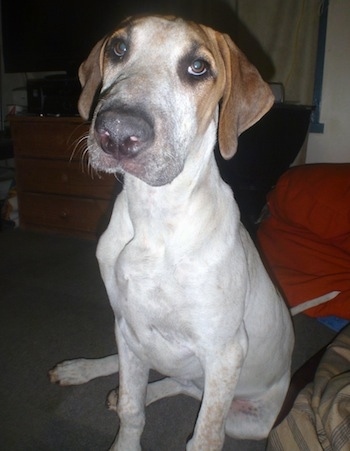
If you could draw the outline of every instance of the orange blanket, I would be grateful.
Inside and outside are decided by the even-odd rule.
[[[258,242],[267,266],[290,307],[298,308],[311,316],[322,316],[335,315],[350,320],[350,164],[317,164],[300,166],[291,169],[282,176],[268,198],[270,217],[263,221],[258,232]],[[309,304],[304,303],[319,298],[315,303],[320,305],[308,309]],[[328,298],[323,296],[329,294]]]

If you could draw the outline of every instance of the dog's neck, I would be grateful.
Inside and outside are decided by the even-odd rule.
[[[191,229],[199,231],[206,229],[214,222],[213,218],[225,214],[228,207],[232,209],[233,199],[231,190],[221,179],[213,151],[207,154],[208,161],[203,161],[200,170],[193,164],[186,163],[183,171],[169,184],[158,187],[148,185],[139,179],[127,174],[124,179],[124,191],[127,198],[129,214],[135,233],[142,231],[142,234],[153,234],[160,230],[165,233],[174,234],[176,228],[181,228],[184,223],[191,225]]]

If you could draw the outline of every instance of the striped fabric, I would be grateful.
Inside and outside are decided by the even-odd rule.
[[[266,451],[319,451],[350,451],[350,326],[347,326],[335,339],[326,351],[319,365],[313,382],[307,385],[299,394],[290,413],[270,434]]]

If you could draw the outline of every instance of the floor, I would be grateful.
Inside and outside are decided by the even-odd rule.
[[[62,236],[31,232],[15,229],[0,233],[1,264],[0,277],[1,296],[0,329],[0,348],[2,359],[0,377],[0,448],[9,451],[74,451],[105,450],[110,446],[117,430],[118,418],[104,407],[106,394],[117,385],[117,376],[102,378],[80,386],[62,388],[49,383],[46,372],[59,361],[80,356],[96,357],[116,352],[113,331],[113,317],[101,279],[94,254],[96,243]],[[186,441],[192,430],[199,407],[198,402],[183,395],[158,402],[146,409],[147,421],[142,440],[143,449],[150,451],[184,451]],[[333,338],[334,333],[316,320],[298,314],[294,319],[296,338],[296,344],[293,360],[293,369],[298,368],[301,364]],[[224,450],[248,451],[263,451],[266,442],[237,441],[227,438]]]

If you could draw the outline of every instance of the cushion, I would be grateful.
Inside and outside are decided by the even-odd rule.
[[[263,221],[258,230],[258,241],[265,262],[272,276],[284,295],[288,304],[293,308],[300,307],[296,311],[305,310],[310,316],[323,316],[334,315],[350,319],[350,164],[316,164],[295,167],[289,170],[281,177],[273,191],[268,196],[269,217]],[[308,308],[316,303],[316,307]]]

